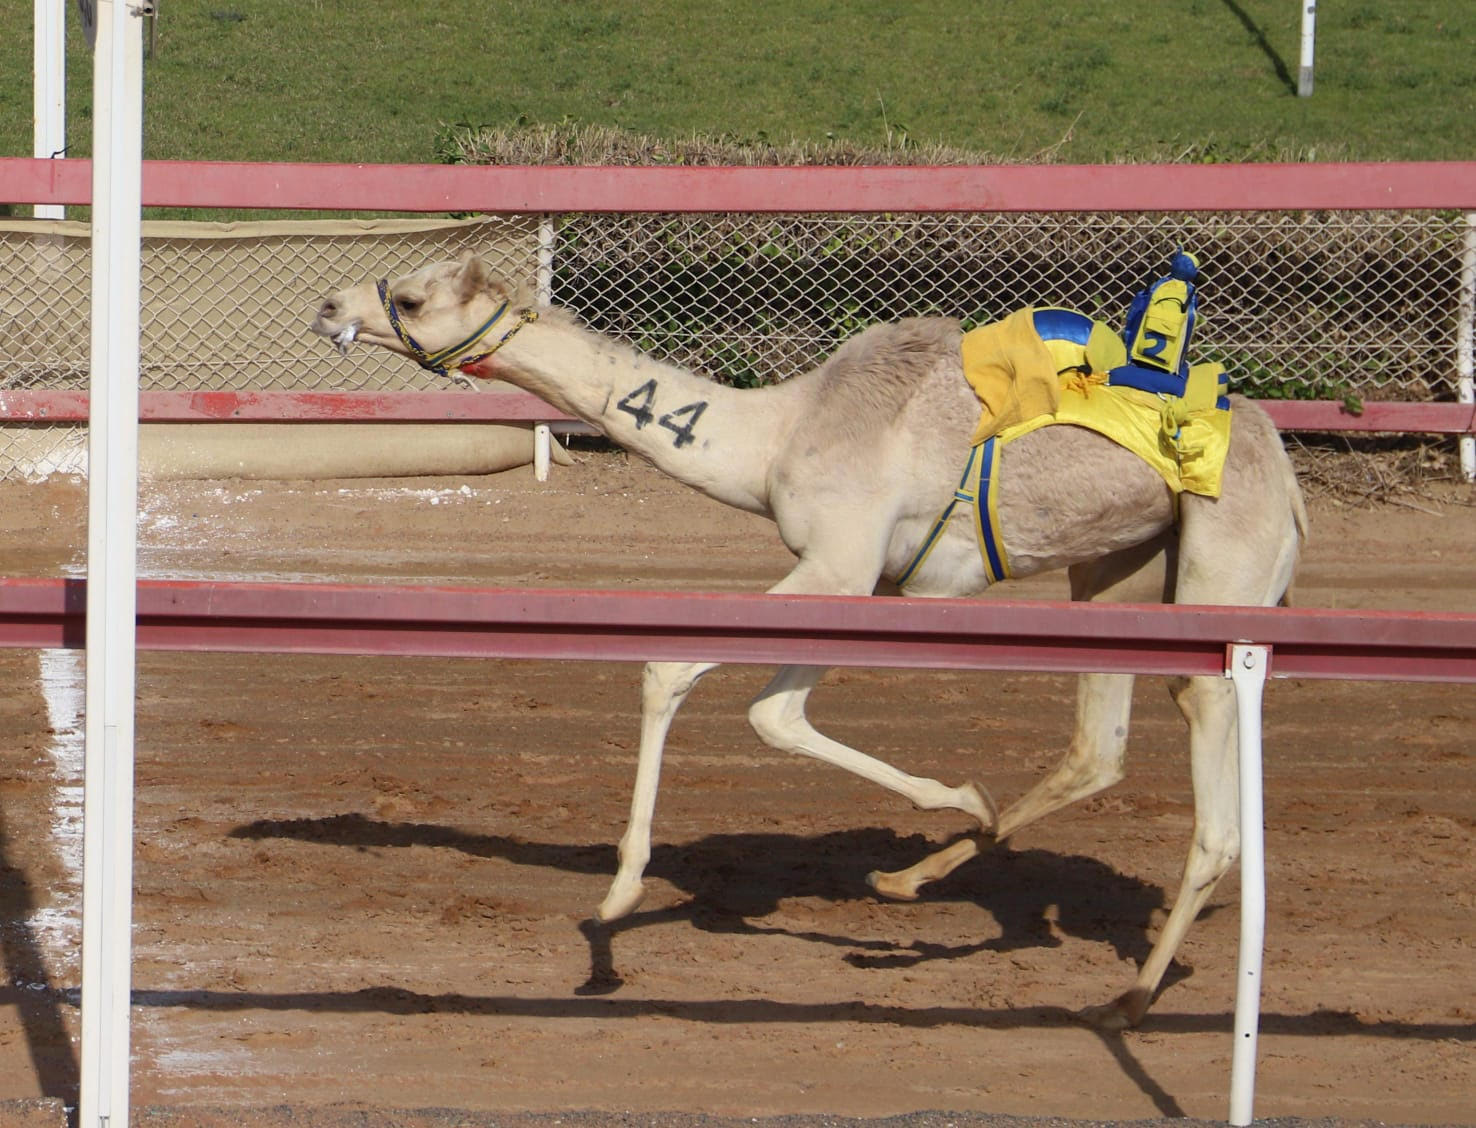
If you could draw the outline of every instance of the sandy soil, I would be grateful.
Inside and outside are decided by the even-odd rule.
[[[877,1117],[927,1110],[1107,1119],[1225,1117],[1237,928],[1238,877],[1224,880],[1141,1030],[1102,1037],[1072,1014],[1125,988],[1162,920],[1190,833],[1192,816],[1181,722],[1160,683],[1139,684],[1129,779],[1105,795],[1049,819],[907,906],[875,901],[862,880],[871,868],[898,868],[966,827],[959,816],[920,813],[864,782],[762,747],[742,716],[767,672],[737,666],[711,675],[673,729],[647,902],[637,916],[609,930],[587,924],[613,868],[636,750],[638,669],[631,665],[146,653],[139,662],[133,1095],[162,1124],[203,1105],[226,1110],[188,1123],[315,1123],[364,1110],[453,1108],[469,1116],[590,1109],[640,1122],[662,1110],[746,1118],[798,1113]],[[1277,681],[1266,701],[1269,916],[1257,1115],[1476,1125],[1476,701],[1468,687]],[[482,479],[300,483],[176,482],[143,489],[140,562],[146,575],[761,591],[789,562],[768,523],[701,499],[619,454],[592,453],[541,487],[526,469]],[[10,985],[0,987],[0,1098],[5,1120],[48,1124],[77,1091],[81,655],[0,651],[0,943]],[[1053,676],[851,670],[830,673],[810,710],[822,729],[925,776],[982,779],[1005,801],[1055,763],[1069,731],[1070,680]],[[1296,591],[1303,606],[1476,611],[1476,527],[1468,491],[1417,509],[1314,506],[1314,538]],[[0,486],[0,575],[53,575],[82,567],[86,492],[77,482]],[[1047,578],[1012,594],[1056,598],[1062,582]]]

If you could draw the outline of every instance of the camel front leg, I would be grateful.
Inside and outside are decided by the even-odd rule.
[[[628,826],[618,845],[619,863],[616,875],[596,914],[601,922],[610,922],[627,916],[637,908],[644,896],[643,874],[650,857],[651,832],[665,741],[674,717],[700,678],[716,667],[717,663],[653,663],[646,664],[643,672],[641,734],[637,769]]]
[[[953,788],[931,779],[911,775],[819,733],[806,718],[805,707],[809,695],[824,673],[824,667],[784,666],[749,706],[749,722],[758,736],[770,747],[811,757],[839,767],[897,793],[924,810],[955,809],[970,815],[986,830],[994,827],[998,811],[987,791],[972,781]],[[822,593],[860,595],[878,590],[883,543],[856,536],[858,518],[832,511],[828,528],[810,528],[810,547],[793,570],[769,590],[774,594]],[[834,561],[844,561],[845,567],[837,568]]]
[[[1192,778],[1195,808],[1195,827],[1177,897],[1160,935],[1131,988],[1112,1002],[1083,1010],[1083,1017],[1104,1029],[1119,1030],[1137,1025],[1149,1007],[1161,981],[1188,930],[1199,915],[1221,877],[1237,859],[1240,844],[1238,760],[1235,691],[1229,680],[1215,677],[1199,677],[1174,681],[1175,700],[1189,724]]]
[[[1083,674],[1078,682],[1075,730],[1066,755],[1053,773],[1002,812],[992,840],[1002,841],[1020,829],[1069,804],[1102,790],[1122,779],[1134,679],[1130,674]],[[941,879],[984,851],[985,842],[982,836],[970,836],[947,846],[906,869],[893,872],[876,871],[868,876],[868,882],[881,896],[900,901],[915,900],[923,885]]]
[[[851,748],[816,731],[804,714],[807,697],[824,673],[824,667],[784,666],[750,705],[749,720],[757,735],[767,744],[779,750],[801,754],[832,764],[904,796],[923,810],[954,809],[972,816],[986,831],[996,824],[997,810],[990,795],[974,781],[953,788],[935,780],[910,775],[889,764]]]

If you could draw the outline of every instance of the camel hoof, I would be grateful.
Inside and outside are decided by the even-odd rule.
[[[1137,1026],[1146,1008],[1140,1005],[1137,991],[1129,991],[1108,1004],[1087,1007],[1076,1013],[1077,1017],[1085,1023],[1103,1032],[1119,1033]]]
[[[960,807],[967,813],[973,816],[979,823],[982,831],[987,834],[992,833],[998,825],[999,821],[998,807],[991,794],[981,785],[974,781],[969,781],[959,787],[959,791],[965,798]]]
[[[907,876],[906,871],[899,873],[889,873],[881,871],[873,871],[866,876],[867,884],[880,895],[890,900],[899,901],[914,901],[918,899],[918,891],[921,883]]]
[[[623,918],[634,912],[644,898],[645,892],[643,884],[640,880],[626,881],[617,878],[596,912],[596,918],[602,923],[609,923]]]

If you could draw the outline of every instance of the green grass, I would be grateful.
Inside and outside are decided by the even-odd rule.
[[[869,145],[912,139],[972,150],[990,159],[1087,162],[1144,159],[1471,159],[1476,91],[1476,5],[1468,0],[1340,0],[1319,11],[1315,94],[1296,98],[1299,5],[1289,0],[1149,0],[1132,6],[1085,0],[975,4],[946,0],[789,0],[785,3],[713,4],[703,0],[439,0],[433,6],[342,0],[205,0],[162,5],[156,52],[147,64],[145,155],[152,158],[420,163],[436,160],[436,136],[448,125],[576,120],[667,138],[697,133],[777,140],[834,138]],[[0,48],[0,155],[30,155],[31,0],[0,0],[7,33]],[[75,26],[70,29],[69,133],[74,156],[90,151],[91,64]]]

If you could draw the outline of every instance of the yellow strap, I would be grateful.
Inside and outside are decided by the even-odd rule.
[[[1213,361],[1190,366],[1183,396],[1162,397],[1161,413],[1163,417],[1165,433],[1172,441],[1184,423],[1197,414],[1211,410],[1215,407],[1221,388],[1220,378],[1225,372],[1224,366]]]
[[[1192,413],[1211,409],[1215,407],[1222,385],[1222,378],[1226,371],[1223,365],[1216,362],[1206,362],[1190,366],[1183,397],[1187,410]]]

